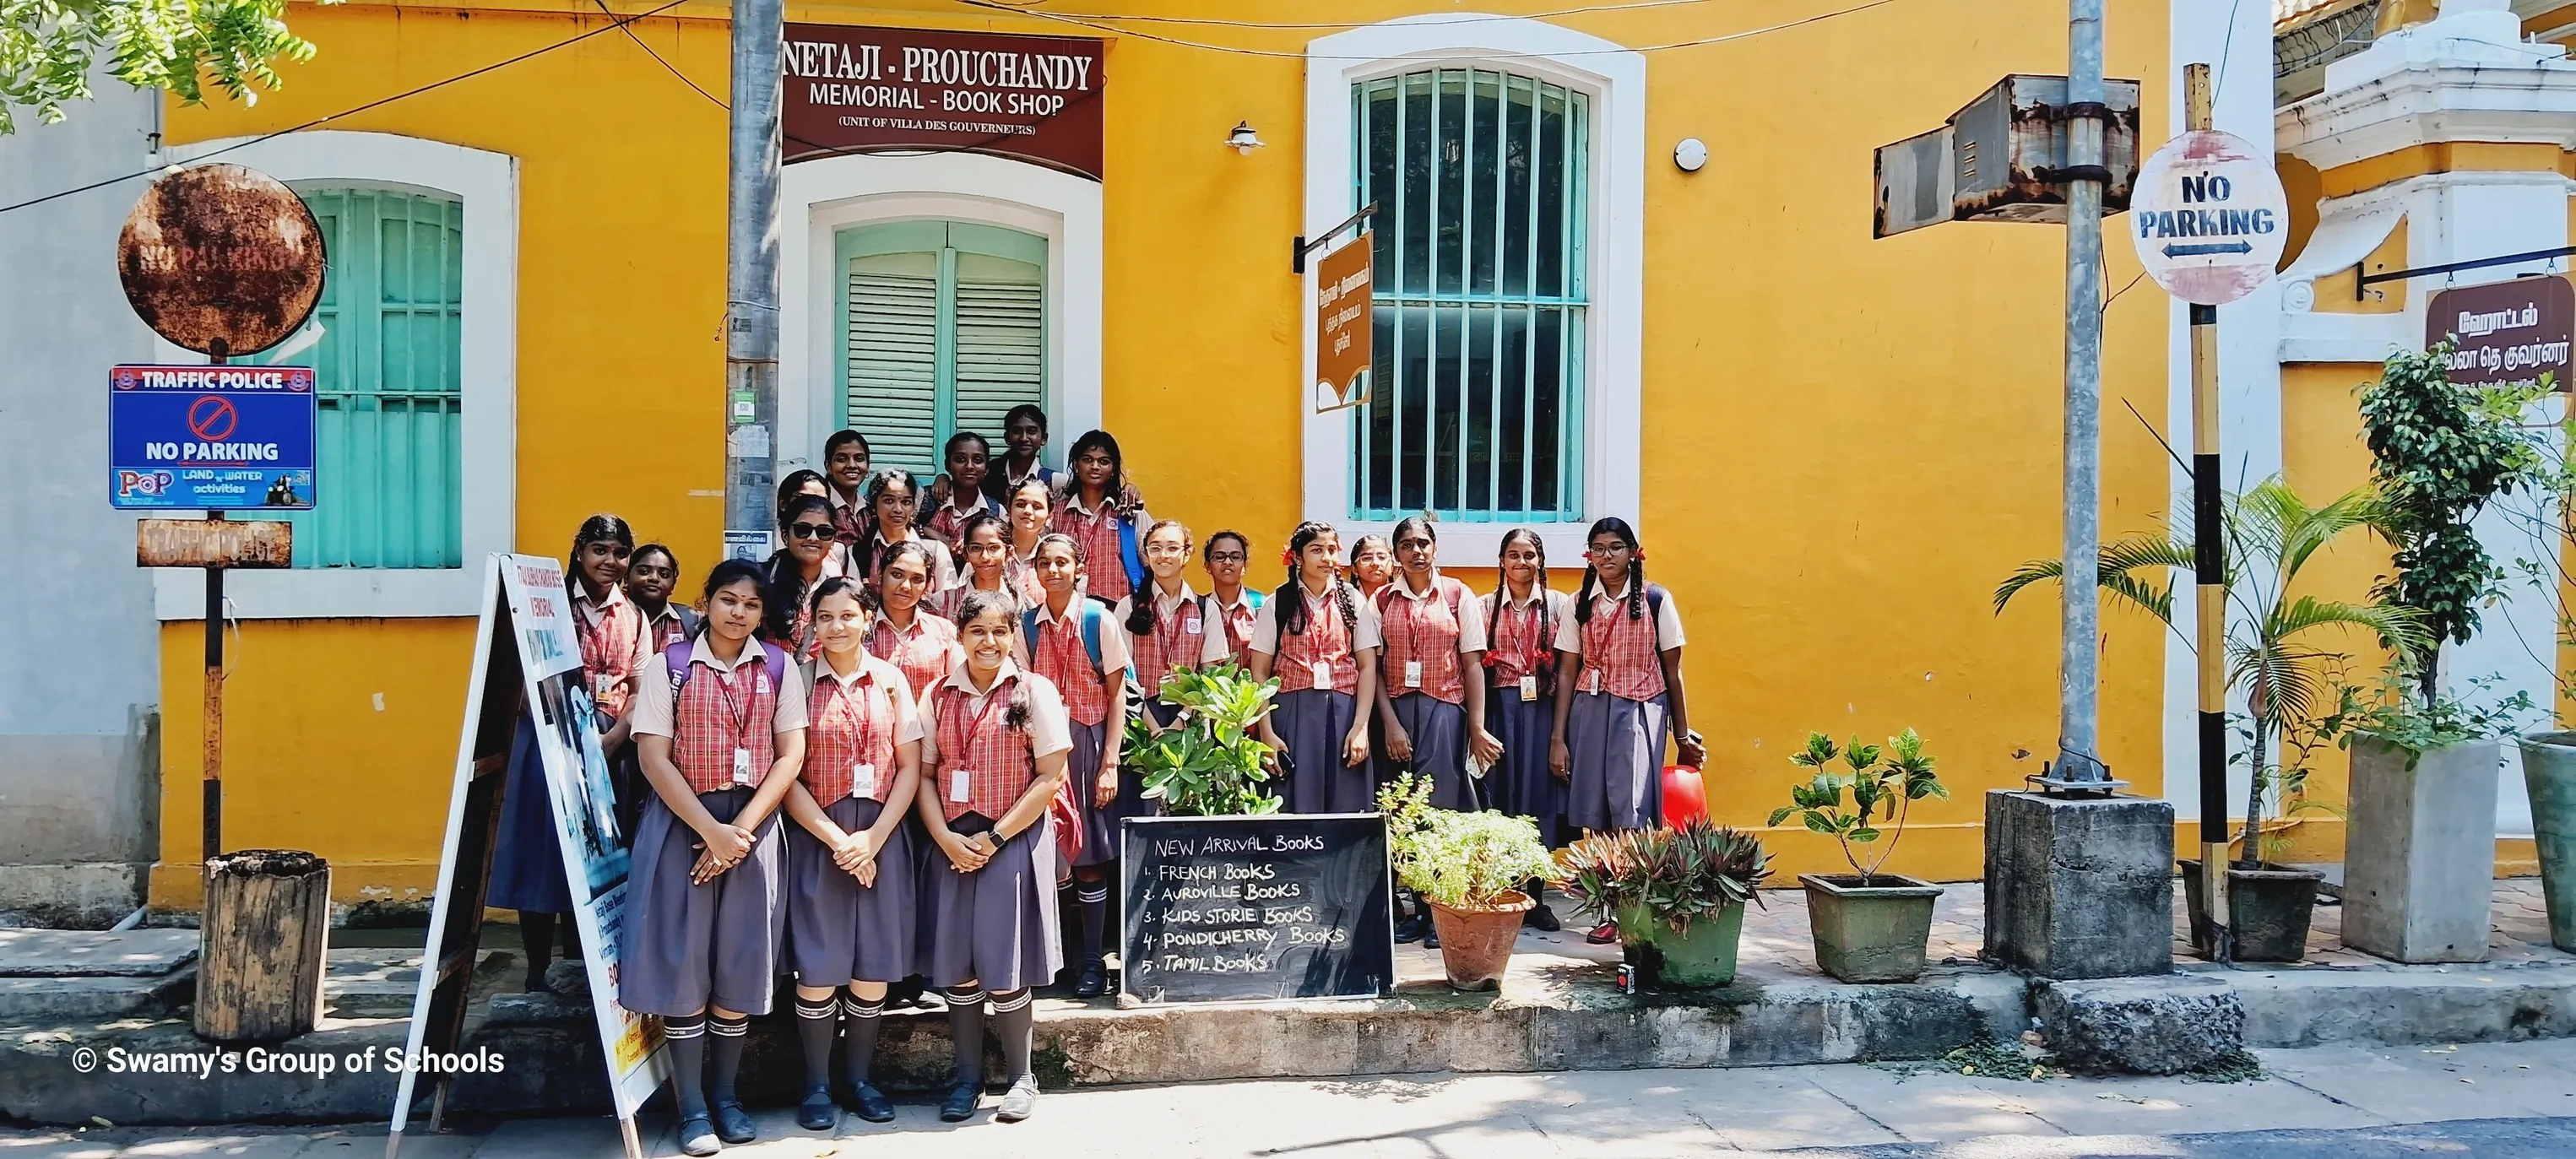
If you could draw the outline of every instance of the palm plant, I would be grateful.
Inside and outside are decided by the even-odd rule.
[[[2319,551],[2349,530],[2377,525],[2381,510],[2368,487],[2359,488],[2312,508],[2286,483],[2275,477],[2224,500],[2225,587],[2231,612],[2226,634],[2226,685],[2246,697],[2252,775],[2246,810],[2246,841],[2239,865],[2252,869],[2260,863],[2259,835],[2266,793],[2275,781],[2266,756],[2284,729],[2313,721],[2336,708],[2334,670],[2344,655],[2321,642],[2329,632],[2360,630],[2374,635],[2379,643],[2411,658],[2430,644],[2420,611],[2406,607],[2332,600],[2294,593],[2300,573]],[[2174,589],[2194,568],[2192,528],[2178,525],[2163,536],[2131,536],[2103,545],[2097,582],[2102,589],[2173,628]],[[1994,593],[1998,614],[2021,589],[2064,576],[2060,560],[2038,560],[2018,568]]]

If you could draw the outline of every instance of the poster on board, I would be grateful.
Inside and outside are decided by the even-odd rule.
[[[455,1051],[470,968],[450,969],[449,958],[471,962],[489,881],[492,847],[507,770],[523,715],[534,723],[532,748],[550,791],[555,831],[587,966],[590,995],[617,1115],[626,1125],[629,1151],[635,1150],[632,1116],[668,1073],[657,1021],[630,1013],[619,1002],[619,955],[630,857],[619,832],[610,769],[600,739],[600,722],[582,667],[564,572],[553,559],[496,553],[490,557],[462,738],[424,964],[414,1008],[407,1046],[412,1057]],[[401,1075],[392,1115],[392,1144],[398,1145],[413,1100],[415,1074]]]

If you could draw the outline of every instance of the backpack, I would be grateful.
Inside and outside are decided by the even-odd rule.
[[[1117,517],[1122,565],[1130,586],[1131,593],[1145,593],[1147,586],[1147,571],[1141,560],[1133,514],[1123,514]],[[1095,664],[1098,655],[1095,647],[1094,652]]]
[[[1070,866],[1082,851],[1084,835],[1080,808],[1074,794],[1092,792],[1092,785],[1076,785],[1068,776],[1049,806],[1063,863]],[[1101,631],[1110,614],[1106,605],[1094,598],[1082,598],[1070,606],[1080,608],[1080,634],[1094,672],[1102,665]],[[1128,723],[1142,714],[1142,694],[1131,667],[1123,671],[1125,711],[1118,720],[1104,722],[1124,736]],[[1037,607],[1023,610],[1021,628],[1033,661],[1039,629]]]

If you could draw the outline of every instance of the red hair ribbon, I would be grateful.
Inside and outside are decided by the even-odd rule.
[[[1292,549],[1283,548],[1281,556],[1281,562],[1283,566],[1293,567],[1296,562],[1296,554]]]
[[[1638,562],[1646,562],[1646,552],[1640,547],[1632,550],[1632,558]]]

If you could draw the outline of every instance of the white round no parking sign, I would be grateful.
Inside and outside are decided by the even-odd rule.
[[[2218,130],[2197,130],[2178,135],[2156,151],[2138,173],[2130,211],[2130,231],[2146,273],[2173,296],[2201,305],[2219,305],[2241,298],[2271,278],[2283,253],[2288,225],[2286,197],[2271,160],[2241,138]]]

